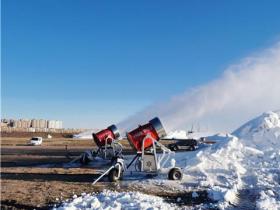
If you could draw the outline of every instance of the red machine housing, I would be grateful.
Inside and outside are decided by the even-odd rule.
[[[108,145],[109,144],[110,144],[115,140],[119,139],[120,135],[120,134],[116,126],[114,125],[112,125],[108,127],[108,128],[92,134],[95,142],[98,147],[101,147],[106,145],[106,140]]]
[[[127,138],[132,147],[138,152],[141,152],[142,150],[142,144],[145,137],[149,134],[150,134],[150,137],[145,141],[144,145],[144,149],[146,149],[152,146],[153,142],[152,138],[158,141],[158,140],[163,137],[166,136],[166,133],[158,117],[155,118],[149,121],[150,122],[144,125],[141,125],[137,128],[127,133]]]

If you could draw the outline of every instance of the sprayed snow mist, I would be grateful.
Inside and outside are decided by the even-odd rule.
[[[121,130],[128,130],[140,124],[147,122],[155,116],[159,117],[168,131],[175,129],[188,129],[194,124],[199,124],[202,129],[209,129],[213,131],[230,131],[234,129],[241,123],[262,112],[269,110],[280,109],[280,43],[277,43],[275,46],[255,55],[245,58],[240,63],[228,67],[221,77],[209,83],[187,91],[168,100],[156,103],[150,106],[117,124]]]

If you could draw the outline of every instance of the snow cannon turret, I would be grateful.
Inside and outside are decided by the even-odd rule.
[[[120,136],[120,133],[118,129],[115,125],[111,125],[111,126],[96,133],[92,133],[93,139],[96,144],[99,148],[109,144],[112,144],[113,141],[118,140],[119,140]]]
[[[97,150],[88,150],[83,153],[77,158],[70,162],[74,162],[78,160],[83,164],[87,164],[94,161],[96,157],[98,157],[102,159],[107,161],[111,161],[116,158],[120,156],[122,156],[122,146],[119,142],[121,136],[119,131],[115,125],[111,125],[111,126],[96,133],[92,133],[93,139],[98,148]]]
[[[142,147],[144,147],[144,150],[152,146],[154,140],[159,141],[162,137],[166,136],[166,133],[164,128],[161,122],[158,117],[156,117],[151,120],[147,124],[141,125],[137,128],[127,133],[127,138],[132,147],[133,148],[138,152],[142,152]]]

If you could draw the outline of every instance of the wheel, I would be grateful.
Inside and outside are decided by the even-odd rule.
[[[182,172],[180,168],[173,168],[169,171],[168,175],[168,179],[171,180],[181,180],[183,176]]]
[[[111,169],[108,175],[108,178],[110,182],[116,182],[121,178],[122,174],[122,172],[119,177],[119,170],[117,168],[113,168],[112,171]]]
[[[98,155],[98,151],[92,151],[92,156],[95,157]]]
[[[82,156],[81,160],[80,158],[80,163],[83,165],[88,165],[90,161],[87,156]]]
[[[84,165],[88,165],[89,163],[90,161],[91,163],[90,154],[86,152],[84,153],[83,153],[80,159],[80,163]]]
[[[173,151],[178,151],[179,149],[177,145],[174,145],[173,148],[172,152]]]
[[[190,146],[189,150],[192,151],[196,150],[195,149],[195,146]]]
[[[178,150],[178,146],[176,144],[172,144],[168,146],[171,151],[175,151]]]

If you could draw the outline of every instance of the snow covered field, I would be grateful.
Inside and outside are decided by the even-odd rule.
[[[215,145],[202,147],[197,151],[176,153],[175,158],[176,164],[183,168],[184,173],[184,177],[181,183],[177,182],[169,183],[171,182],[161,177],[149,180],[140,181],[136,184],[146,185],[150,187],[159,183],[167,186],[171,184],[175,188],[181,189],[186,187],[191,182],[196,184],[191,187],[195,188],[199,187],[208,189],[209,197],[214,201],[218,201],[215,205],[221,209],[225,209],[234,207],[246,209],[280,209],[280,111],[276,112],[267,112],[245,124],[231,134],[219,134],[207,137],[217,141]],[[175,205],[166,203],[162,198],[143,194],[136,192],[118,192],[104,191],[100,194],[84,195],[80,197],[76,197],[70,202],[65,203],[58,209],[165,209],[176,209]],[[183,138],[184,132],[178,131],[173,133],[173,137]]]

